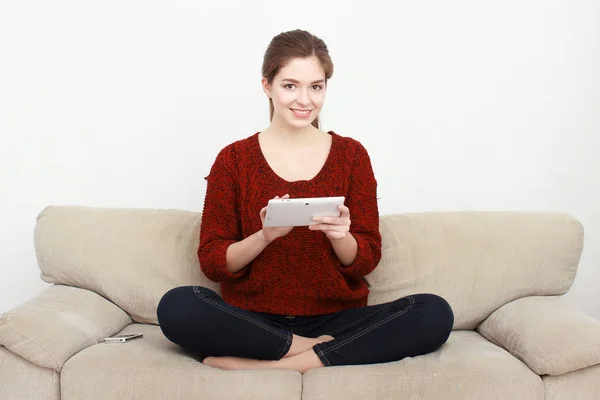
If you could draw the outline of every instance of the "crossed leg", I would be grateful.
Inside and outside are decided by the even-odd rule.
[[[280,360],[259,360],[235,357],[207,357],[203,360],[203,364],[213,367],[227,370],[250,369],[286,369],[295,370],[302,373],[314,368],[325,367],[312,348],[316,344],[331,341],[334,337],[327,335],[323,335],[316,338],[308,338],[296,335],[293,335],[292,344],[287,354]]]

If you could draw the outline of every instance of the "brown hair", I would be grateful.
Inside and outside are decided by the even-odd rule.
[[[325,74],[325,84],[330,79],[333,73],[333,65],[326,45],[324,41],[308,32],[298,29],[281,33],[272,39],[265,53],[262,68],[262,76],[266,78],[270,85],[281,68],[294,58],[305,58],[313,56],[317,57],[323,67]],[[270,120],[273,120],[274,108],[272,99],[269,99],[270,111]],[[318,116],[312,123],[313,127],[319,128],[319,119]]]

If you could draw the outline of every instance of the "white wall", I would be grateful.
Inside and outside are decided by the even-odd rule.
[[[37,213],[49,203],[97,206],[202,209],[207,172],[220,148],[268,126],[268,104],[260,88],[260,67],[265,48],[274,34],[301,27],[325,39],[336,67],[322,116],[323,128],[360,139],[370,152],[380,188],[381,214],[435,210],[553,210],[570,212],[585,224],[586,246],[571,296],[589,313],[599,318],[600,256],[600,167],[595,158],[600,152],[600,65],[599,44],[600,2],[563,0],[382,2],[369,2],[370,8],[351,6],[351,2],[224,1],[207,4],[194,0],[160,2],[139,0],[92,2],[55,0],[0,3],[0,220],[0,311],[11,309],[43,289],[32,246],[32,233]]]

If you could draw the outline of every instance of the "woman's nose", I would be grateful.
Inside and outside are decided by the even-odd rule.
[[[308,92],[301,90],[296,93],[298,93],[297,98],[297,103],[300,105],[308,105],[310,101],[309,100]]]

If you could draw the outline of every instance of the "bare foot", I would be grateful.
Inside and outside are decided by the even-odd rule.
[[[285,358],[300,354],[308,350],[312,349],[313,346],[317,344],[334,340],[334,337],[327,335],[322,335],[316,338],[309,338],[297,335],[293,335],[293,339],[292,344],[287,354],[281,358]]]
[[[225,356],[223,357],[216,357],[210,356],[204,359],[202,363],[209,366],[226,370],[247,369],[255,369],[274,368],[271,364],[275,361],[271,360],[258,360],[245,358]]]
[[[226,370],[255,369],[288,369],[297,371],[303,373],[314,368],[324,367],[324,365],[312,349],[300,354],[279,360],[258,360],[235,357],[206,357],[203,362],[205,365]]]

